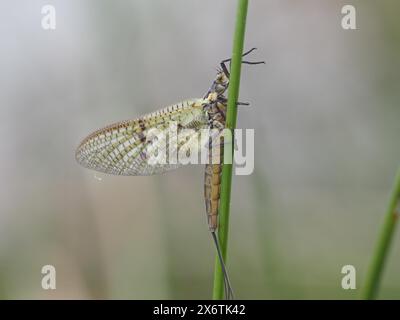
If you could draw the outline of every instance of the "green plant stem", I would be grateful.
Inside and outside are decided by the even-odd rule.
[[[396,209],[400,199],[400,168],[399,168],[395,178],[394,184],[387,209],[384,222],[381,229],[376,246],[367,275],[365,284],[362,293],[362,299],[373,299],[376,297],[381,276],[383,271],[385,260],[388,254],[391,241],[394,233],[396,222],[399,217],[398,206]]]
[[[226,119],[226,128],[231,129],[232,135],[236,126],[237,114],[237,104],[240,84],[241,66],[242,57],[248,4],[248,0],[238,0],[237,5],[237,10],[235,31],[234,35],[229,87],[228,94],[228,101]],[[232,171],[232,164],[223,164],[222,168],[221,189],[221,194],[219,212],[219,219],[218,236],[223,259],[226,261],[227,253],[227,248],[229,225],[229,214],[231,193]],[[223,274],[221,266],[216,256],[214,279],[213,299],[223,299],[224,295]],[[224,147],[224,152],[231,152],[233,156],[233,148],[228,148]],[[225,141],[226,145],[232,145],[232,141]]]

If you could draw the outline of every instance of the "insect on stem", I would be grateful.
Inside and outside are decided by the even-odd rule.
[[[224,166],[222,161],[224,144],[229,145],[228,138],[219,139],[226,129],[231,132],[232,128],[226,125],[226,116],[228,99],[225,94],[229,85],[229,73],[225,64],[232,59],[227,59],[222,62],[214,81],[204,97],[184,101],[135,119],[118,122],[104,127],[95,131],[82,140],[75,153],[76,160],[83,166],[103,173],[128,176],[142,176],[153,175],[176,169],[192,161],[176,162],[170,160],[170,152],[175,151],[178,155],[186,151],[200,152],[206,147],[211,151],[208,162],[205,167],[204,184],[204,194],[208,223],[218,255],[218,281],[213,283],[218,283],[219,296],[223,297],[222,288],[225,288],[225,299],[233,299],[233,291],[224,260],[226,249],[225,239],[221,235],[225,227],[218,228],[219,222],[218,218],[221,195],[221,177]],[[217,134],[212,136],[206,141],[198,141],[199,135],[204,128]],[[186,129],[190,130],[191,139],[187,140],[185,136],[180,134]],[[248,64],[258,64],[264,62],[252,62],[242,61]],[[239,105],[248,105],[248,103],[234,101]],[[254,48],[242,55],[245,56],[256,49]],[[177,126],[180,130],[170,130]],[[102,180],[95,175],[95,179]],[[164,138],[168,133],[168,139]],[[219,238],[216,233],[217,228]]]

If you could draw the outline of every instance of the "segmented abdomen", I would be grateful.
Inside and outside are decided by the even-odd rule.
[[[207,218],[210,231],[215,231],[218,226],[218,216],[220,193],[220,184],[221,180],[222,164],[207,164],[205,168],[205,178],[204,187],[206,210]]]
[[[220,197],[222,168],[224,152],[224,139],[222,134],[222,130],[225,126],[225,111],[226,105],[218,102],[217,106],[211,112],[212,123],[210,128],[218,129],[219,133],[218,135],[211,138],[209,149],[209,164],[206,164],[205,171],[204,190],[206,210],[207,218],[210,231],[215,231],[218,227],[218,218]]]

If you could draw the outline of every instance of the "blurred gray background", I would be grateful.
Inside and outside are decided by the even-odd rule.
[[[115,1],[74,0],[66,1],[5,1],[0,2],[0,298],[55,299],[59,298],[188,299],[211,298],[215,253],[205,220],[203,193],[203,166],[189,166],[164,175],[148,177],[113,177],[84,169],[75,162],[74,152],[81,139],[93,130],[116,121],[133,118],[187,98],[201,97],[211,84],[219,62],[231,54],[236,0]],[[268,61],[264,66],[243,66],[240,99],[252,104],[239,110],[238,127],[255,129],[255,172],[250,176],[235,176],[233,186],[228,266],[237,297],[247,299],[354,299],[358,296],[387,203],[395,171],[400,162],[399,133],[400,37],[399,2],[395,0],[377,1],[251,0],[249,6],[245,48],[258,47],[251,59]],[[400,232],[394,239],[382,284],[381,298],[400,298]],[[55,265],[57,272],[57,289],[46,291],[41,288],[41,267],[47,264]],[[341,9],[344,4],[353,4],[357,11],[357,30],[343,30]],[[43,31],[41,9],[44,4],[55,5],[57,26],[55,31]],[[357,290],[343,290],[341,268],[349,263],[357,269]]]

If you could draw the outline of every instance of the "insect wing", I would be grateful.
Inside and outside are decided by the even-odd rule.
[[[203,99],[194,99],[170,106],[137,119],[116,123],[96,131],[84,139],[76,150],[76,160],[85,167],[105,173],[119,175],[149,175],[161,173],[178,168],[184,164],[171,157],[174,161],[170,161],[170,154],[180,153],[191,144],[194,144],[201,129],[207,128],[208,119],[203,107]],[[184,129],[192,129],[191,137],[182,141],[176,136]],[[177,143],[169,143],[175,140]]]

